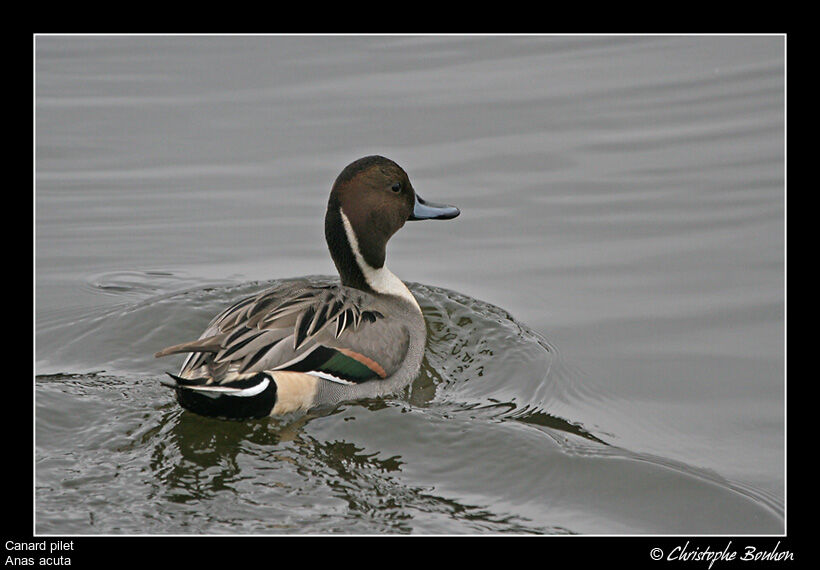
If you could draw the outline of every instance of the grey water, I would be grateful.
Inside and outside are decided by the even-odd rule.
[[[780,36],[40,36],[35,37],[35,212],[34,515],[37,534],[779,534],[785,532],[785,39]],[[382,154],[404,166],[420,196],[461,207],[455,221],[409,223],[388,244],[388,266],[410,285],[425,313],[429,340],[421,375],[406,391],[387,398],[345,403],[332,410],[279,419],[225,423],[184,412],[158,380],[182,360],[152,358],[158,348],[197,337],[213,315],[237,299],[290,277],[334,278],[323,236],[323,214],[332,181],[345,164],[367,154]]]

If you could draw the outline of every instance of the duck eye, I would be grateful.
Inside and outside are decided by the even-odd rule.
[[[402,184],[400,182],[396,182],[391,186],[391,190],[396,193],[397,193],[401,192],[402,188]]]

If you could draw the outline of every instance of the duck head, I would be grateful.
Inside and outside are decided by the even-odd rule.
[[[338,176],[331,190],[325,221],[325,233],[330,252],[344,285],[379,293],[390,292],[385,290],[386,285],[380,286],[387,277],[396,278],[385,268],[386,243],[407,221],[456,218],[460,212],[457,207],[427,202],[417,195],[405,171],[393,161],[381,156],[368,156],[355,161],[346,167]]]

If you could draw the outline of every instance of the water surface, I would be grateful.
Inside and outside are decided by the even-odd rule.
[[[785,532],[784,433],[784,49],[782,37],[518,37],[38,36],[36,42],[35,531],[50,534],[463,534],[774,534]],[[335,273],[323,240],[323,213],[331,183],[346,163],[377,152],[403,165],[421,196],[458,205],[463,213],[453,221],[409,224],[389,243],[388,265],[410,284],[425,312],[430,340],[421,376],[404,392],[382,400],[367,400],[298,418],[223,423],[182,412],[157,379],[179,363],[151,357],[158,348],[195,337],[214,314],[238,298],[284,278]]]

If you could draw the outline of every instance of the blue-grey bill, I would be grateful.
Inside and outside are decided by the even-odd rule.
[[[460,214],[460,210],[454,206],[439,204],[428,202],[416,195],[415,206],[412,214],[409,218],[410,221],[418,220],[437,219],[451,219],[456,217]]]

